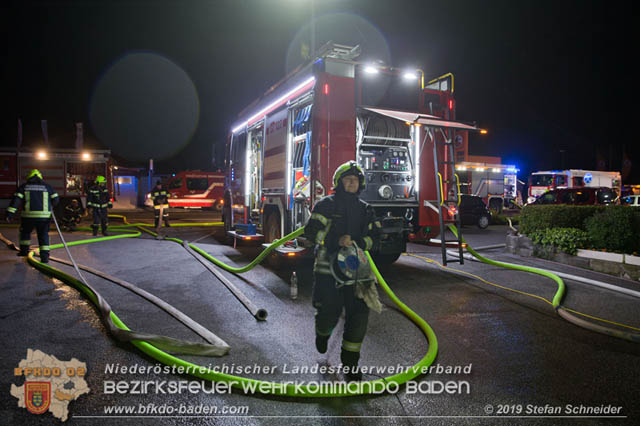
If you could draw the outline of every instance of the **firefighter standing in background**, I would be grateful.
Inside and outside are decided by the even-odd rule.
[[[160,213],[162,209],[162,218],[166,227],[170,227],[169,221],[169,217],[168,210],[169,206],[168,201],[168,194],[166,190],[164,190],[161,181],[157,181],[156,185],[153,189],[151,193],[151,198],[154,204],[154,209],[155,227],[157,228],[159,224],[160,218]]]
[[[356,295],[356,285],[339,285],[331,271],[331,262],[342,247],[350,247],[354,242],[363,250],[370,250],[377,241],[376,228],[373,209],[357,196],[365,186],[365,176],[360,166],[354,160],[337,167],[333,179],[335,194],[325,197],[317,202],[313,209],[312,214],[305,228],[304,237],[310,242],[316,245],[312,302],[316,309],[315,324],[317,350],[321,353],[326,353],[329,338],[340,317],[343,307],[345,311],[345,319],[341,355],[342,364],[347,368],[345,375],[348,380],[360,380],[362,376],[357,367],[360,356],[360,348],[366,333],[369,313],[369,308],[363,299]],[[375,291],[375,283],[371,283]]]
[[[111,196],[106,186],[106,178],[103,176],[97,176],[94,184],[89,190],[87,206],[92,209],[93,221],[92,227],[94,236],[97,236],[99,227],[101,226],[102,234],[107,237],[108,215],[107,209],[112,207]]]
[[[17,256],[27,256],[28,254],[32,231],[35,229],[37,233],[41,262],[48,263],[49,259],[49,235],[48,235],[53,207],[57,205],[59,201],[58,195],[52,187],[43,181],[42,174],[36,169],[29,171],[26,182],[20,186],[15,194],[11,204],[7,209],[7,219],[9,222],[21,203],[23,204],[19,234],[19,242],[20,250]]]

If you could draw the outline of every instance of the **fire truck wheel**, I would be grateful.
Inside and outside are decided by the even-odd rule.
[[[223,210],[224,204],[219,202],[216,202],[213,209],[214,210],[218,212],[222,212]]]
[[[393,263],[398,260],[402,253],[385,254],[373,253],[372,257],[375,263],[380,266],[389,265]]]
[[[223,211],[222,217],[224,225],[224,238],[225,244],[232,245],[233,243],[233,239],[228,233],[231,229],[231,210],[229,207],[225,207]]]
[[[281,236],[280,229],[280,221],[279,214],[275,213],[271,213],[267,219],[265,226],[265,243],[271,243],[282,237]]]
[[[488,226],[490,222],[490,217],[486,215],[482,215],[478,220],[477,225],[480,229],[486,229]]]
[[[281,234],[280,229],[280,219],[279,214],[274,212],[269,215],[265,224],[265,231],[264,229],[265,241],[267,243],[271,243],[275,241],[280,238]],[[273,268],[279,268],[282,262],[279,254],[274,251],[267,257],[268,264]]]
[[[489,201],[489,209],[496,212],[498,214],[502,213],[503,204],[503,200],[500,198],[491,198]]]

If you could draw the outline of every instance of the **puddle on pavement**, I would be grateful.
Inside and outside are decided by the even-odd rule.
[[[85,322],[97,329],[102,330],[103,328],[102,324],[98,316],[98,314],[92,306],[90,302],[83,298],[79,291],[73,288],[56,278],[52,278],[52,282],[56,288],[55,289],[66,303],[65,309],[70,310],[74,310],[80,313],[83,318],[83,322]]]

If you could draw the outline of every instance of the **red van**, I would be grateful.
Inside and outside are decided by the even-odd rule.
[[[176,174],[163,183],[163,188],[169,192],[169,207],[196,208],[209,208],[221,211],[224,203],[223,197],[224,191],[224,173],[218,172],[209,172],[197,171],[183,171]],[[148,194],[145,205],[153,206]]]

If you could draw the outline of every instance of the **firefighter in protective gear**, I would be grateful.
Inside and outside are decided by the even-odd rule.
[[[64,208],[64,214],[62,220],[62,229],[70,232],[75,231],[76,227],[81,221],[82,209],[79,204],[78,200],[74,199]]]
[[[350,247],[354,242],[363,250],[370,250],[378,241],[375,226],[375,218],[373,208],[357,196],[365,187],[365,176],[360,166],[354,161],[350,161],[337,168],[334,174],[333,181],[335,193],[318,201],[305,228],[304,237],[316,245],[312,302],[316,309],[315,324],[317,350],[321,353],[326,353],[329,338],[340,317],[343,307],[345,311],[345,323],[343,335],[341,357],[342,363],[345,368],[345,375],[348,380],[360,380],[362,376],[357,367],[360,356],[360,348],[366,333],[369,313],[369,308],[365,302],[356,295],[356,285],[341,284],[337,282],[331,271],[331,261],[342,247]]]
[[[154,227],[158,227],[160,219],[160,212],[162,208],[162,218],[166,227],[170,227],[169,220],[169,215],[168,210],[169,206],[168,199],[168,193],[165,189],[164,191],[161,181],[157,181],[156,185],[153,189],[151,193],[151,198],[154,204],[154,215],[155,223]]]
[[[10,220],[17,211],[18,207],[22,204],[21,222],[19,232],[19,242],[20,250],[17,256],[27,256],[31,238],[31,234],[35,227],[37,233],[41,262],[48,263],[49,259],[49,235],[48,235],[53,207],[57,205],[59,201],[58,195],[52,187],[43,181],[42,174],[36,169],[29,171],[26,182],[20,186],[15,194],[11,204],[7,209],[7,218]]]
[[[105,237],[109,234],[107,233],[108,221],[108,214],[107,209],[112,207],[111,195],[106,186],[106,178],[103,176],[97,176],[93,185],[89,190],[87,202],[87,207],[92,208],[93,221],[92,228],[94,236],[97,236],[99,227],[101,227],[102,233]]]

